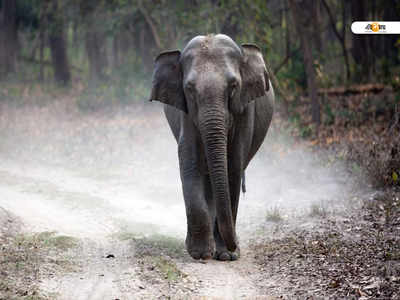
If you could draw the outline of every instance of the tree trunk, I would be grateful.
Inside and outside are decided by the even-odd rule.
[[[316,47],[317,51],[321,53],[323,50],[323,45],[321,35],[322,30],[321,29],[321,23],[322,25],[321,18],[321,6],[320,1],[312,1],[311,8],[311,12],[312,12],[311,16],[312,26],[312,36],[314,39],[315,49]]]
[[[63,85],[68,85],[71,79],[69,67],[66,50],[66,44],[64,36],[64,30],[62,29],[57,32],[59,33],[54,33],[50,34],[49,38],[49,42],[54,72],[55,80],[59,83]]]
[[[342,48],[342,52],[345,64],[346,78],[347,81],[351,80],[350,79],[350,68],[348,56],[346,48],[346,41],[345,37],[346,27],[346,11],[345,2],[342,3],[342,23],[343,28],[342,30],[342,34],[340,34],[336,26],[336,19],[332,13],[330,8],[326,0],[322,0],[322,4],[323,4],[327,12],[330,21],[331,27],[336,36],[340,43]]]
[[[136,36],[134,40],[139,48],[139,52],[143,66],[145,72],[152,73],[154,66],[154,57],[159,53],[156,53],[160,50],[155,47],[154,40],[152,36],[151,31],[147,24],[143,24],[139,28]]]
[[[40,44],[39,49],[39,58],[40,64],[39,75],[39,79],[42,83],[44,80],[44,53],[45,41],[45,37],[44,30],[40,24],[39,41]]]
[[[396,43],[398,39],[398,35],[382,35],[383,45],[383,52],[382,56],[386,59],[383,66],[383,71],[384,75],[388,80],[392,76],[391,71],[391,66],[399,64],[400,61],[398,57],[398,47],[396,47]],[[399,7],[399,3],[400,1],[396,0],[397,1],[385,1],[384,7],[383,18],[384,21],[399,21],[400,17],[398,10],[392,8],[395,7]]]
[[[285,17],[286,28],[285,29],[286,50],[286,57],[290,57],[291,51],[291,39],[289,23],[290,22],[289,19],[288,5],[287,1],[284,1]]]
[[[342,40],[341,42],[342,46],[342,50],[344,57],[345,64],[346,70],[346,76],[347,82],[349,82],[351,78],[351,74],[350,67],[348,51],[346,49],[346,41],[347,21],[347,15],[346,13],[348,6],[346,7],[347,2],[344,0],[342,2]]]
[[[85,46],[88,58],[89,64],[90,79],[89,80],[91,84],[95,84],[99,81],[106,80],[105,70],[106,66],[107,66],[106,57],[104,46],[104,41],[105,39],[103,35],[99,32],[90,24],[87,29],[85,35]]]
[[[356,81],[362,81],[369,78],[370,70],[370,54],[367,35],[352,34],[352,54],[354,59],[356,63]],[[366,1],[352,0],[351,2],[351,6],[352,22],[357,21],[367,21],[366,8]]]
[[[0,80],[5,78],[9,73],[15,72],[16,61],[17,55],[17,36],[16,13],[16,0],[3,0],[1,9],[0,14]]]
[[[107,66],[107,59],[105,49],[105,36],[104,32],[100,29],[101,27],[97,24],[98,18],[96,14],[96,9],[97,5],[96,1],[91,0],[81,1],[80,9],[81,13],[81,17],[85,26],[85,47],[89,63],[89,81],[91,85],[95,84],[99,81],[106,79],[105,70]]]
[[[150,28],[151,30],[152,35],[154,39],[155,45],[157,46],[158,50],[162,50],[163,48],[163,44],[157,28],[155,20],[152,18],[143,5],[141,1],[139,1],[138,4],[139,9],[142,14],[144,17],[146,22]]]
[[[70,71],[67,54],[67,49],[65,31],[65,27],[63,15],[59,8],[59,1],[55,1],[50,3],[50,7],[48,17],[48,23],[52,25],[49,30],[49,43],[54,73],[54,77],[57,82],[62,85],[69,85],[71,78]]]
[[[315,70],[313,64],[313,57],[311,45],[310,41],[311,39],[311,29],[307,23],[308,19],[304,12],[308,10],[307,7],[310,8],[311,0],[302,1],[302,7],[306,8],[302,11],[299,7],[295,0],[289,0],[289,5],[293,18],[295,27],[300,38],[301,42],[301,46],[303,53],[303,63],[304,63],[307,80],[307,86],[308,94],[311,99],[312,109],[311,113],[313,122],[316,124],[317,132],[320,124],[320,105],[319,100],[317,96],[317,86],[315,78]]]
[[[117,33],[115,34],[114,34],[112,42],[112,65],[114,69],[118,68],[120,65],[120,55],[119,34]]]
[[[47,10],[48,8],[46,1],[45,3],[44,1],[40,7],[39,28],[39,64],[40,62],[39,69],[39,81],[43,82],[44,80],[44,52],[46,41],[46,30],[48,22]]]

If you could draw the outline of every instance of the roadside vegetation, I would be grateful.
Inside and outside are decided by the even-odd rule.
[[[23,232],[16,223],[20,222],[4,210],[2,210],[0,216],[1,233],[0,238],[0,299],[15,299],[38,300],[53,299],[55,295],[44,294],[40,289],[39,284],[42,278],[46,278],[54,276],[59,273],[73,272],[74,268],[73,262],[68,255],[68,250],[77,246],[77,240],[68,236],[59,235],[54,232],[44,232],[32,234]]]
[[[400,133],[398,96],[394,93],[373,93],[366,91],[353,95],[337,94],[326,104],[330,107],[322,115],[324,120],[317,134],[307,133],[311,122],[302,114],[310,107],[305,103],[293,106],[292,117],[288,121],[278,118],[277,122],[284,126],[302,144],[306,144],[312,151],[329,153],[324,160],[328,166],[338,160],[346,165],[347,171],[353,174],[357,188],[371,191],[343,200],[348,203],[346,210],[332,213],[322,204],[312,204],[308,214],[314,221],[312,228],[297,228],[281,226],[280,235],[271,234],[260,238],[253,246],[255,261],[264,277],[260,282],[260,289],[279,297],[288,298],[314,298],[395,299],[400,298],[400,183],[399,179],[400,163]],[[282,216],[276,208],[267,212],[266,221],[281,220]],[[262,285],[265,283],[278,282],[279,284]]]
[[[328,216],[316,222],[310,230],[290,230],[281,238],[267,237],[263,241],[259,241],[253,246],[254,254],[254,259],[263,278],[260,282],[260,289],[276,296],[283,296],[284,299],[313,297],[330,298],[395,299],[399,298],[400,284],[400,191],[394,188],[390,188],[370,199],[364,199],[361,209],[345,215]],[[272,286],[262,285],[271,281],[280,283]]]

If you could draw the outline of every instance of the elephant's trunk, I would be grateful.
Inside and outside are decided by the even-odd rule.
[[[233,222],[229,188],[227,157],[227,127],[225,114],[225,110],[218,107],[209,107],[201,113],[199,128],[203,142],[205,146],[206,157],[209,170],[214,199],[216,202],[216,212],[218,228],[222,238],[226,246],[229,251],[233,251],[237,248]]]

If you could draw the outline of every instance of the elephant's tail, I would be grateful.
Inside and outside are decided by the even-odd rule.
[[[247,190],[246,190],[245,175],[245,171],[243,169],[242,178],[242,186],[241,186],[243,194],[244,192],[245,194]]]

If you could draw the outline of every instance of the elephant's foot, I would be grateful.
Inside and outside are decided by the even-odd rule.
[[[220,235],[219,230],[218,232],[217,227],[215,227],[214,231],[214,235],[216,246],[216,250],[213,257],[214,259],[222,261],[233,261],[237,260],[240,256],[240,250],[238,241],[236,240],[237,247],[235,251],[229,251],[225,245],[224,241],[223,240]]]
[[[205,234],[205,233],[195,235],[188,232],[186,239],[186,246],[187,250],[191,257],[197,260],[200,259],[210,259],[213,257],[215,248],[214,242],[210,233]]]
[[[222,261],[233,261],[237,260],[240,256],[240,250],[239,246],[235,251],[228,251],[225,246],[219,247],[217,245],[217,248],[213,257],[214,259]]]

